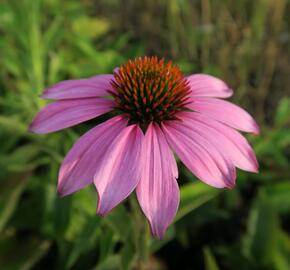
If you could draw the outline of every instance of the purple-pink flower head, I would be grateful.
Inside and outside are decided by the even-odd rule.
[[[138,202],[150,223],[152,234],[161,239],[176,214],[179,202],[178,171],[174,153],[195,176],[207,184],[217,188],[231,188],[235,185],[236,167],[246,171],[258,172],[258,164],[253,150],[247,141],[237,130],[259,134],[259,128],[251,116],[241,108],[223,99],[232,96],[232,91],[223,81],[210,75],[200,74],[184,76],[176,65],[154,57],[145,57],[131,60],[115,70],[114,74],[99,75],[85,79],[63,81],[45,90],[43,98],[55,100],[40,111],[31,125],[31,131],[38,133],[47,133],[63,129],[97,117],[113,110],[115,116],[90,130],[77,141],[64,159],[59,172],[58,192],[63,196],[73,193],[90,184],[94,184],[98,193],[97,213],[103,216],[136,190]]]

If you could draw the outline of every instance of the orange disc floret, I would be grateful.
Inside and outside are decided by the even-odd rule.
[[[159,123],[164,120],[175,119],[176,112],[187,110],[186,107],[189,96],[190,90],[188,83],[178,66],[169,61],[167,62],[163,59],[159,59],[156,57],[141,57],[129,61],[121,66],[114,74],[114,79],[111,83],[116,91],[111,93],[115,99],[116,104],[116,108],[127,115],[132,123],[139,123],[142,128],[146,128],[150,122],[155,122]]]

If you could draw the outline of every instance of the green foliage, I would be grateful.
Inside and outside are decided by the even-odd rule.
[[[212,199],[220,193],[220,190],[214,189],[202,183],[196,182],[197,183],[190,184],[183,186],[182,187],[180,193],[181,200],[180,201],[179,210],[175,219],[175,221],[176,221],[184,217],[184,216],[200,206],[208,201]],[[190,175],[189,176],[190,178],[194,178]]]
[[[205,268],[207,270],[219,270],[219,268],[216,261],[209,248],[204,248],[204,252]]]
[[[0,5],[0,229],[0,268],[5,270],[32,269],[94,269],[98,270],[123,269],[233,269],[250,270],[263,269],[290,270],[290,131],[290,76],[289,22],[290,0],[227,1],[202,0],[198,1],[180,0],[166,0],[126,1],[126,5],[120,0],[81,1],[35,0],[1,0]],[[233,99],[253,113],[262,127],[260,136],[248,137],[257,153],[260,164],[260,174],[238,172],[236,189],[226,191],[214,189],[199,182],[180,164],[181,202],[175,221],[169,228],[163,241],[152,239],[145,219],[133,196],[104,218],[95,216],[97,198],[92,186],[65,198],[57,197],[56,184],[59,165],[75,140],[89,128],[90,124],[49,135],[33,135],[28,130],[29,124],[35,113],[46,103],[38,97],[44,88],[64,79],[85,77],[100,73],[111,73],[113,69],[127,59],[144,54],[154,54],[172,59],[181,66],[185,73],[207,72],[225,79],[236,91]]]

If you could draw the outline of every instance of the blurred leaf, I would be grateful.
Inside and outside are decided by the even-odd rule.
[[[207,247],[206,246],[203,250],[205,266],[205,270],[219,270],[218,264],[217,263],[212,253],[211,254],[211,250]]]
[[[94,216],[89,219],[88,219],[87,223],[83,228],[83,229],[79,235],[74,239],[73,246],[67,259],[67,261],[66,268],[70,269],[77,260],[80,255],[87,250],[91,248],[91,246],[94,242],[98,231],[99,229],[100,221],[100,217],[96,216]]]
[[[150,247],[149,250],[153,253],[158,251],[159,250],[169,242],[174,239],[175,235],[175,231],[174,226],[169,226],[169,227],[166,232],[164,239],[162,241],[155,239],[151,239]]]
[[[61,236],[60,240],[61,239],[68,228],[70,223],[71,213],[72,197],[70,196],[66,196],[68,197],[62,198],[57,197],[56,196],[53,214],[54,234],[55,232],[56,236]]]
[[[29,171],[42,164],[48,163],[50,161],[48,157],[45,156],[41,158],[36,159],[36,157],[39,153],[41,149],[40,146],[32,143],[18,147],[14,152],[13,151],[10,155],[6,155],[3,159],[0,155],[0,166],[4,167],[8,170],[12,172],[16,172]]]
[[[93,217],[98,218],[96,215],[96,195],[95,191],[88,186],[88,187],[73,194],[65,198],[61,198],[60,200],[67,200],[69,197],[71,201],[70,203],[70,207],[67,214],[70,219],[67,229],[65,233],[65,238],[70,241],[74,241],[76,237],[78,237],[82,232],[87,225],[89,219]]]
[[[273,263],[275,266],[277,270],[283,270],[287,269],[288,270],[290,267],[290,239],[289,235],[283,232],[280,232],[279,239],[279,245],[277,249],[277,252],[274,254]]]
[[[277,109],[275,116],[275,122],[277,125],[281,125],[286,124],[284,123],[290,119],[290,99],[285,97],[286,98],[281,99],[281,100]]]
[[[62,27],[64,23],[62,16],[59,16],[54,19],[45,33],[43,38],[44,40],[44,48],[46,53],[50,53],[50,52],[59,40],[60,40],[64,33],[63,34],[63,29]]]
[[[273,262],[273,257],[277,250],[278,241],[279,233],[279,223],[278,218],[266,196],[261,190],[251,210],[250,216],[249,216],[247,233],[244,239],[243,245],[244,243],[243,249],[246,256],[256,264],[259,263],[265,267],[271,265]]]
[[[132,269],[132,264],[135,258],[135,251],[133,245],[130,243],[125,243],[125,244],[122,249],[120,253],[121,258],[121,262],[122,268],[123,270],[127,270]]]
[[[1,130],[4,130],[10,133],[15,135],[18,134],[24,134],[26,133],[28,129],[27,125],[24,124],[26,123],[20,122],[22,121],[18,118],[14,117],[0,116],[0,126]]]
[[[185,185],[181,187],[180,192],[180,203],[178,211],[175,219],[174,222],[178,221],[180,219],[195,209],[199,207],[203,204],[207,202],[215,197],[221,192],[219,189],[215,189],[203,183],[199,182],[195,182],[195,183]]]
[[[0,251],[1,249],[0,257],[0,261],[1,269],[10,270],[28,270],[32,268],[48,251],[51,244],[49,241],[44,241],[39,239],[33,238],[22,238],[24,239],[14,237],[6,236],[0,236]]]
[[[290,265],[289,255],[290,253],[290,239],[281,229],[278,217],[264,191],[261,190],[256,200],[255,201],[250,214],[247,234],[244,240],[244,250],[245,254],[253,264],[267,269],[267,268],[271,269],[275,265],[274,269],[284,270],[285,269],[289,269]],[[288,268],[284,268],[286,264]]]
[[[100,251],[99,262],[102,262],[107,260],[107,259],[112,253],[116,240],[114,233],[115,232],[110,229],[109,229],[102,227],[100,231],[99,237],[98,240],[100,244]]]
[[[267,18],[268,13],[270,8],[271,8],[270,1],[260,0],[258,0],[254,2],[255,5],[253,9],[253,14],[251,22],[251,30],[253,33],[253,38],[257,39],[258,43],[260,41],[263,36],[265,25],[265,21]]]
[[[98,265],[95,269],[96,270],[113,270],[120,269],[120,256],[118,255],[114,255],[110,256],[103,262]]]
[[[279,212],[282,213],[289,213],[290,211],[290,182],[286,180],[282,182],[270,184],[264,187],[266,193],[268,198],[269,203]]]
[[[5,180],[1,180],[0,183],[0,232],[2,231],[7,222],[14,212],[17,206],[17,204],[22,193],[27,184],[29,174],[18,174],[20,175],[15,175],[12,179],[12,176]]]
[[[73,31],[78,35],[83,36],[89,38],[95,38],[106,33],[109,30],[110,26],[110,22],[107,20],[103,18],[91,18],[86,16],[82,16],[74,20],[74,21],[72,25]]]
[[[117,236],[125,242],[129,241],[131,237],[134,230],[132,219],[125,207],[122,204],[117,207],[110,213],[108,215],[105,219],[105,221],[114,231]]]

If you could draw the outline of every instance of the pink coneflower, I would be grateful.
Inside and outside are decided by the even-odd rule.
[[[258,164],[253,150],[245,138],[237,130],[259,134],[259,129],[256,123],[248,113],[237,106],[220,98],[226,98],[232,96],[232,90],[221,80],[209,75],[199,74],[184,76],[177,66],[155,57],[144,57],[129,61],[115,70],[114,74],[106,74],[84,79],[63,81],[47,89],[41,97],[56,100],[40,111],[31,125],[31,131],[38,133],[49,133],[72,126],[114,110],[116,116],[90,130],[77,141],[64,159],[59,172],[58,191],[62,197],[75,192],[94,182],[98,195],[97,213],[103,215],[107,213],[136,190],[137,198],[142,209],[150,223],[153,235],[162,239],[167,228],[176,214],[179,202],[178,171],[173,153],[175,153],[190,171],[198,178],[209,185],[219,188],[231,188],[235,185],[236,167],[251,172],[258,172]]]

